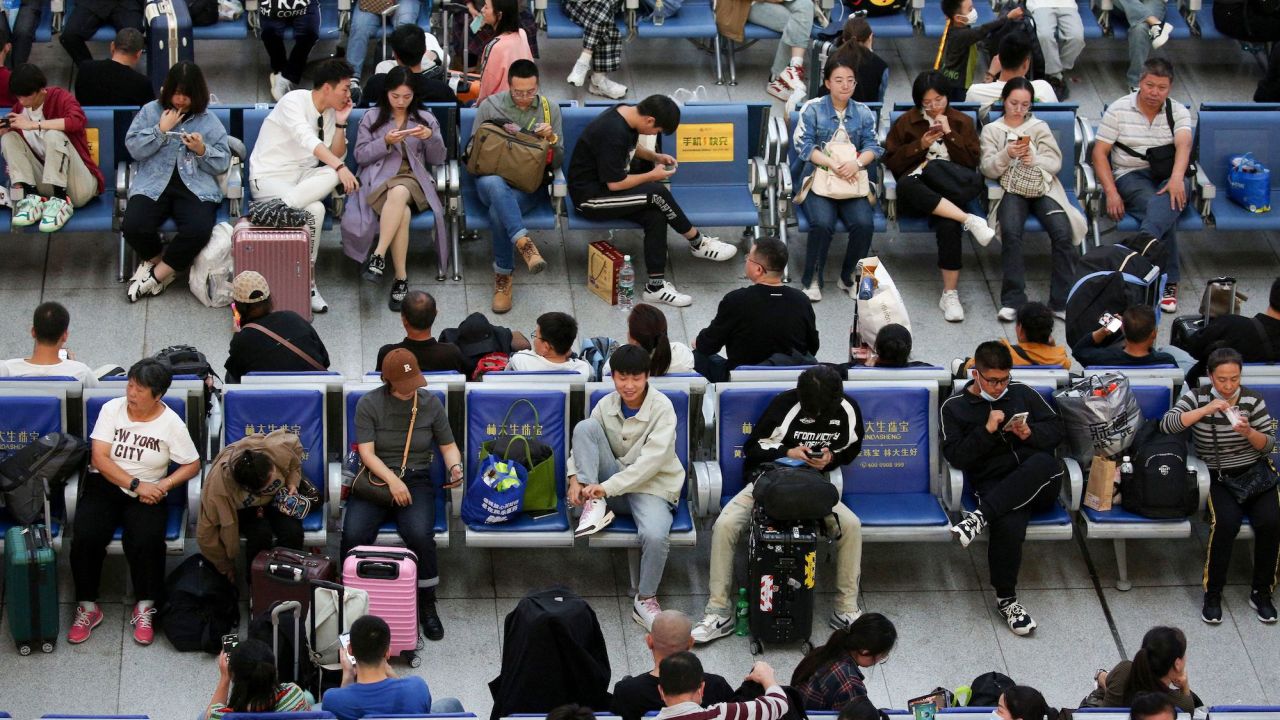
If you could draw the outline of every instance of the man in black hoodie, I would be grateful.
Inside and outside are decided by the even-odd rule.
[[[1015,634],[1026,635],[1036,628],[1036,623],[1017,600],[1016,586],[1027,525],[1034,514],[1051,509],[1066,472],[1053,453],[1065,435],[1060,418],[1035,388],[1011,380],[1012,357],[1007,346],[994,340],[980,344],[975,352],[970,382],[942,404],[942,452],[950,465],[964,472],[978,502],[974,512],[962,512],[962,518],[951,530],[966,548],[985,528],[990,530],[988,556],[992,586],[995,590],[1000,613]]]

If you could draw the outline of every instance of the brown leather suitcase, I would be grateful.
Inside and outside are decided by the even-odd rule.
[[[293,310],[309,322],[312,318],[310,291],[312,272],[310,262],[310,236],[303,228],[275,228],[252,226],[246,217],[237,223],[233,232],[233,261],[235,274],[248,270],[258,271],[268,281],[274,310]]]
[[[291,600],[301,603],[303,615],[310,609],[312,580],[332,581],[336,574],[336,564],[325,555],[313,554],[282,547],[277,547],[259,553],[252,562],[251,574],[250,612],[252,617],[267,611],[278,601]]]

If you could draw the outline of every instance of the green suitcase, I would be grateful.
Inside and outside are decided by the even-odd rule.
[[[56,556],[47,527],[41,524],[11,527],[5,534],[5,593],[10,629],[21,655],[29,655],[36,646],[44,653],[53,652],[59,632],[59,611],[56,569]]]

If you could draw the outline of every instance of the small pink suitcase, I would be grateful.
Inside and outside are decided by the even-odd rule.
[[[415,553],[403,547],[356,546],[346,555],[342,570],[343,586],[366,590],[369,598],[369,614],[378,616],[387,622],[391,633],[390,651],[401,654],[415,668],[422,662],[415,652],[422,647],[419,640],[417,594],[417,559]]]
[[[233,259],[235,274],[249,269],[261,273],[267,281],[275,310],[293,310],[309,322],[312,318],[310,299],[311,272],[310,255],[310,240],[308,232],[302,228],[289,228],[281,229],[253,226],[246,217],[236,224],[233,233]]]

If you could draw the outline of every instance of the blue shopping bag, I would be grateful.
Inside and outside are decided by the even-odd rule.
[[[1253,213],[1266,213],[1270,211],[1270,169],[1253,159],[1251,152],[1241,155],[1235,156],[1230,159],[1231,166],[1228,172],[1228,198],[1232,201]]]
[[[461,516],[465,524],[472,526],[492,525],[507,522],[521,512],[527,478],[527,469],[516,460],[491,454],[481,459],[477,473],[466,489],[461,509]]]

